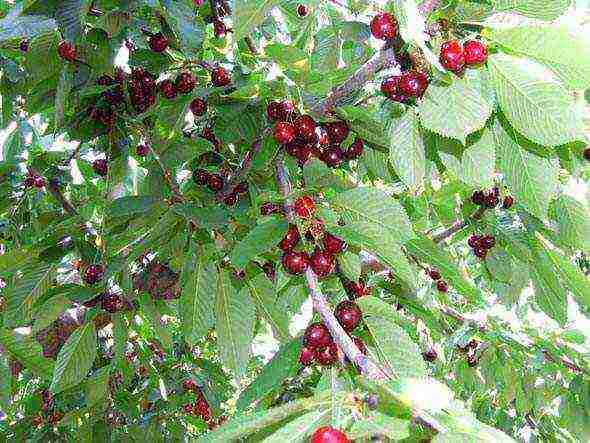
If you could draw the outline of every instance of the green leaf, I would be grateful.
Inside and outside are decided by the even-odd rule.
[[[410,221],[404,209],[399,202],[382,190],[370,187],[360,187],[338,194],[330,200],[331,205],[340,210],[344,211],[345,222],[355,222],[359,221],[371,224],[378,227],[400,242],[404,242],[414,237],[413,229]]]
[[[535,291],[535,300],[542,311],[555,320],[563,327],[567,321],[567,293],[559,280],[558,275],[554,272],[552,264],[547,255],[539,248],[533,248],[534,252],[534,258],[531,262],[531,276]]]
[[[347,435],[351,439],[355,439],[369,438],[375,435],[382,435],[392,440],[396,441],[405,439],[410,436],[410,421],[392,417],[373,410],[370,415],[360,420],[354,422]]]
[[[75,331],[71,335],[58,354],[50,389],[54,393],[58,393],[77,385],[86,377],[95,359],[97,351],[97,346],[96,333],[93,322],[88,322]]]
[[[550,26],[521,26],[512,28],[494,30],[490,33],[489,38],[514,54],[531,58],[547,66],[563,81],[568,88],[575,90],[582,90],[590,87],[590,46],[576,34],[565,28]]]
[[[265,365],[260,373],[252,383],[241,393],[236,405],[239,411],[246,409],[252,402],[261,398],[274,390],[278,389],[282,385],[284,380],[294,376],[300,368],[298,360],[301,347],[300,339],[296,339],[282,346],[269,363]]]
[[[514,12],[525,16],[548,21],[553,20],[563,14],[571,4],[571,0],[491,0],[495,11],[500,12]]]
[[[519,203],[535,216],[542,219],[546,219],[549,203],[558,189],[558,168],[550,160],[538,156],[526,150],[517,144],[504,129],[498,120],[492,128],[493,136],[495,143],[499,169],[502,173],[507,184]]]
[[[161,4],[166,8],[167,16],[167,21],[172,27],[180,41],[183,51],[188,55],[194,56],[198,55],[203,43],[204,33],[204,24],[197,15],[195,7],[186,2],[182,2],[169,0],[161,0]]]
[[[570,196],[562,195],[551,203],[549,215],[552,220],[556,222],[557,230],[560,240],[567,245],[575,249],[581,249],[586,252],[590,252],[590,209]]]
[[[390,161],[395,171],[404,183],[412,192],[416,192],[422,185],[425,176],[426,168],[426,161],[424,144],[420,132],[418,117],[415,110],[411,108],[400,118],[391,118],[387,120],[386,127],[386,133],[390,143],[389,150],[389,155]]]
[[[85,12],[84,10],[87,2],[87,0],[62,0],[58,3],[55,15],[58,23],[64,37],[64,38],[70,41],[75,41],[82,31],[82,17]]]
[[[472,302],[481,301],[482,296],[475,286],[464,278],[453,263],[453,259],[445,250],[428,238],[422,236],[406,243],[406,247],[409,253],[415,255],[419,260],[427,263],[439,270],[443,279],[448,282],[451,288],[452,288]]]
[[[235,0],[232,20],[233,22],[233,36],[236,42],[245,37],[251,32],[253,28],[261,24],[265,19],[271,9],[279,4],[279,1],[275,0]]]
[[[271,326],[276,339],[283,341],[290,339],[289,329],[288,328],[289,320],[285,311],[280,310],[276,304],[276,293],[274,285],[266,276],[263,272],[252,279],[246,282],[247,288],[243,288],[247,290],[254,301],[258,311]]]
[[[252,303],[232,286],[228,271],[219,272],[217,286],[217,294],[215,310],[216,316],[216,328],[220,358],[223,364],[228,367],[237,378],[242,378],[245,373],[250,354],[250,348],[252,340],[255,317],[255,311]]]
[[[35,310],[35,316],[36,320],[34,325],[33,332],[35,333],[40,331],[48,326],[59,317],[59,315],[71,306],[71,301],[62,295],[58,294],[48,300]]]
[[[513,126],[521,133],[534,142],[547,146],[555,146],[577,140],[584,140],[580,116],[575,110],[572,96],[553,75],[547,68],[537,62],[505,54],[500,53],[490,56],[488,63],[492,80],[496,90],[498,101],[502,110]]]
[[[121,217],[141,214],[150,211],[156,203],[156,199],[151,196],[129,196],[119,198],[112,201],[106,210],[106,214],[111,217]]]
[[[483,128],[487,120],[491,116],[494,105],[494,96],[486,70],[467,70],[461,78],[454,78],[450,85],[436,84],[430,84],[419,106],[420,121],[424,127],[444,137],[454,138],[465,144],[468,135]]]
[[[68,66],[67,65],[62,68],[60,75],[56,93],[55,102],[55,127],[58,128],[63,124],[64,118],[65,110],[67,103],[68,96],[72,87],[72,76]]]
[[[109,374],[110,366],[99,369],[96,374],[89,378],[85,384],[85,390],[87,406],[91,407],[99,404],[106,398],[109,385]]]
[[[24,324],[32,319],[33,307],[40,297],[50,288],[56,272],[56,265],[34,261],[21,268],[21,275],[15,278],[16,280],[6,288],[6,296],[7,304],[5,314],[4,322],[6,326],[16,326]]]
[[[31,39],[39,35],[54,31],[57,27],[57,23],[54,19],[42,16],[34,16],[30,15],[18,16],[12,16],[10,15],[0,20],[0,43],[13,39]]]
[[[272,248],[281,241],[288,229],[288,224],[284,219],[276,218],[270,218],[252,229],[245,238],[236,245],[233,250],[230,258],[232,265],[240,269],[245,267],[248,262],[260,254]]]
[[[484,443],[489,442],[489,440],[485,440],[477,437],[470,434],[464,433],[456,433],[437,434],[431,443]]]
[[[426,376],[426,368],[420,350],[403,329],[394,323],[381,317],[365,316],[364,321],[368,328],[379,354],[381,363],[388,372],[397,377],[409,377],[420,378]]]
[[[179,311],[181,319],[183,335],[189,344],[193,344],[205,335],[209,329],[213,327],[215,322],[214,312],[217,277],[217,268],[212,264],[207,264],[205,259],[193,242],[189,251],[181,276],[182,291],[179,303]]]
[[[7,353],[17,360],[33,372],[41,377],[45,380],[51,380],[53,372],[53,362],[41,356],[42,347],[36,342],[32,336],[19,334],[4,328],[0,328],[0,343]]]
[[[153,326],[157,333],[157,338],[167,351],[171,351],[173,346],[173,339],[171,333],[162,322],[162,317],[160,311],[149,294],[145,293],[140,294],[139,300],[142,311]]]
[[[358,280],[361,274],[362,269],[362,265],[361,260],[358,254],[353,253],[349,251],[345,251],[344,253],[338,255],[337,259],[339,267],[344,276],[350,280],[354,281]]]
[[[285,424],[270,436],[263,440],[263,443],[283,443],[287,441],[295,443],[298,442],[306,442],[311,434],[318,428],[328,423],[331,415],[331,408],[327,407],[328,408],[320,408],[302,415],[299,417]]]

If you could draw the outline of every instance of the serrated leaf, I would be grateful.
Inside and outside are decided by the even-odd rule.
[[[362,268],[362,264],[359,255],[348,251],[346,251],[337,257],[339,268],[346,278],[353,281],[357,281],[361,274]]]
[[[507,184],[519,203],[535,216],[542,219],[546,219],[549,203],[558,189],[558,168],[552,164],[550,160],[538,156],[526,150],[517,144],[506,131],[498,119],[492,128],[492,132],[495,143],[499,169],[502,173]]]
[[[581,203],[569,196],[565,195],[561,195],[551,203],[549,215],[551,219],[556,223],[558,235],[560,240],[567,245],[575,249],[581,249],[586,252],[590,251],[590,210]]]
[[[152,297],[145,292],[140,295],[139,300],[142,311],[149,320],[156,331],[158,339],[163,346],[167,351],[171,351],[173,346],[173,339],[171,333],[162,322],[162,316]]]
[[[296,339],[282,346],[269,363],[265,365],[260,373],[252,383],[241,393],[236,405],[239,411],[246,409],[252,402],[261,398],[281,386],[284,380],[295,375],[299,369],[300,365],[298,361],[301,345],[300,339]]]
[[[54,393],[58,393],[77,385],[86,377],[94,361],[97,351],[97,346],[96,333],[93,322],[88,322],[72,333],[58,354],[50,390]]]
[[[467,70],[462,78],[454,78],[450,85],[436,84],[430,84],[419,106],[420,121],[424,127],[442,136],[456,139],[465,144],[468,135],[483,128],[487,120],[491,116],[494,105],[494,96],[486,70]]]
[[[525,16],[548,21],[555,19],[564,13],[571,4],[571,0],[491,0],[495,11],[500,12],[515,12]]]
[[[574,107],[573,98],[562,85],[547,68],[535,61],[506,54],[498,53],[489,57],[488,64],[500,107],[514,128],[531,140],[545,146],[555,146],[577,140],[583,140],[582,123],[579,115]]]
[[[57,22],[53,19],[48,17],[27,15],[21,16],[12,16],[10,15],[0,20],[0,42],[2,42],[16,38],[27,39],[32,39],[38,35],[54,31],[57,27]]]
[[[151,196],[128,196],[115,199],[111,202],[106,211],[109,217],[121,217],[134,215],[144,213],[150,211],[156,203],[156,199]]]
[[[0,328],[0,345],[13,357],[21,363],[27,368],[41,377],[45,380],[51,380],[53,372],[53,362],[41,356],[42,347],[36,342],[32,336],[19,334],[4,328]]]
[[[381,317],[365,316],[364,321],[368,328],[379,354],[381,364],[386,368],[389,373],[402,378],[408,377],[419,378],[426,376],[426,368],[419,348],[410,338],[403,329],[394,323]]]
[[[568,87],[574,90],[582,90],[590,87],[590,46],[584,39],[564,28],[549,26],[521,26],[513,28],[493,30],[489,35],[490,39],[501,45],[512,53],[534,59],[550,68]]]
[[[410,434],[410,421],[393,417],[374,411],[369,416],[355,422],[347,433],[347,436],[352,439],[357,439],[368,438],[377,435],[381,435],[395,441],[407,438]]]
[[[452,288],[472,302],[480,302],[482,296],[475,286],[464,278],[454,264],[451,256],[443,249],[427,237],[422,236],[406,243],[406,247],[409,253],[416,256],[419,260],[427,263],[439,270],[443,279],[448,282],[451,288]]]
[[[168,22],[174,30],[180,41],[182,48],[187,55],[197,55],[201,48],[204,36],[204,23],[200,21],[196,13],[195,7],[184,2],[173,1],[169,0],[160,0],[162,4],[166,9]]]
[[[486,128],[479,139],[474,143],[466,148],[462,155],[461,162],[462,169],[459,178],[465,183],[473,187],[480,188],[485,188],[492,185],[495,170],[496,160],[495,144],[490,130]]]
[[[360,187],[338,194],[330,200],[330,204],[334,207],[344,211],[343,219],[347,222],[364,222],[378,227],[398,241],[403,242],[414,237],[413,229],[410,221],[404,209],[399,202],[382,190],[371,187]]]
[[[250,348],[253,336],[253,331],[255,319],[255,311],[252,303],[232,286],[228,270],[218,273],[216,304],[215,308],[216,318],[216,330],[218,338],[219,353],[222,363],[230,369],[237,379],[241,378],[245,373],[250,354]]]
[[[232,21],[233,21],[233,29],[234,39],[238,41],[248,35],[253,28],[261,24],[265,19],[271,9],[279,4],[279,0],[236,0],[234,6]]]
[[[271,218],[253,228],[233,249],[230,258],[232,265],[240,269],[245,267],[248,262],[260,254],[270,249],[281,241],[288,229],[288,224],[284,219],[276,218]]]
[[[263,440],[263,443],[283,443],[287,441],[295,443],[307,441],[308,437],[318,428],[328,423],[331,412],[331,408],[319,408],[315,410],[307,413],[285,424],[270,436]]]
[[[554,272],[552,263],[542,249],[537,247],[533,248],[534,258],[531,262],[531,276],[535,292],[535,300],[542,311],[555,320],[563,327],[567,321],[567,294],[558,278],[558,274]]]
[[[189,252],[181,275],[182,291],[179,303],[179,309],[182,325],[183,336],[189,344],[193,344],[205,335],[209,329],[213,327],[215,322],[214,312],[215,304],[215,295],[217,280],[217,270],[213,264],[207,264],[205,259],[193,243]]]
[[[288,325],[289,325],[289,320],[286,312],[280,310],[276,304],[276,295],[275,288],[272,282],[268,279],[264,273],[261,273],[252,279],[247,281],[245,290],[247,290],[254,301],[258,311],[271,326],[276,339],[280,341],[288,340],[290,337]]]
[[[387,120],[385,131],[389,140],[389,159],[395,171],[402,181],[412,192],[416,192],[422,185],[426,171],[426,161],[424,144],[420,132],[418,118],[414,109],[409,109],[401,118],[391,118]]]
[[[57,319],[61,313],[65,311],[71,304],[70,300],[62,295],[56,295],[48,300],[35,310],[35,316],[36,320],[32,331],[35,333],[40,331],[50,325],[53,321]]]
[[[88,380],[85,384],[85,394],[87,406],[90,407],[94,406],[102,402],[106,397],[107,393],[110,367],[107,366],[99,370],[91,377]]]
[[[488,440],[484,440],[470,434],[462,433],[448,433],[436,435],[432,442],[433,443],[485,443],[490,441]]]
[[[82,17],[87,1],[88,0],[61,0],[58,4],[56,9],[55,16],[63,35],[66,40],[75,41],[82,31]]]

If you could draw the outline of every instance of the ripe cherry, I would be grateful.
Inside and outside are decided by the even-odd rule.
[[[439,292],[443,292],[444,293],[448,292],[448,284],[443,280],[438,280],[436,283],[436,287]]]
[[[483,260],[484,259],[486,258],[488,250],[482,247],[479,247],[479,246],[475,248],[474,247],[473,251],[476,257],[477,257]]]
[[[429,276],[432,280],[439,280],[441,277],[441,275],[438,269],[432,268],[427,271],[427,272]]]
[[[189,403],[183,406],[183,411],[187,414],[191,414],[192,416],[193,410],[193,405]]]
[[[279,213],[281,210],[280,206],[274,203],[270,202],[264,202],[260,207],[260,211],[261,215],[266,216],[276,213]]]
[[[476,356],[474,355],[469,355],[467,358],[467,362],[470,367],[476,367],[478,363],[478,360]]]
[[[330,366],[338,361],[338,350],[337,345],[332,341],[328,346],[315,350],[315,359],[317,363],[323,366]]]
[[[286,252],[291,250],[299,243],[300,239],[300,234],[298,228],[294,225],[290,225],[286,234],[279,244],[280,249]]]
[[[226,35],[227,31],[227,27],[223,21],[218,19],[214,19],[213,24],[214,33],[215,37],[220,38],[224,37]]]
[[[58,54],[64,60],[72,62],[76,60],[77,56],[76,48],[73,44],[69,42],[64,40],[59,43],[57,48]]]
[[[317,429],[314,433],[311,438],[310,443],[350,443],[350,441],[345,434],[341,431],[335,428],[329,426],[325,426]]]
[[[296,111],[295,104],[290,100],[283,100],[279,102],[280,114],[280,119],[283,120],[287,120],[291,118],[295,112]]]
[[[101,308],[106,311],[110,313],[116,313],[123,310],[125,306],[124,300],[117,294],[112,292],[108,292],[101,298]]]
[[[301,138],[305,140],[311,140],[315,136],[315,132],[317,124],[311,116],[307,115],[302,115],[295,120],[293,124],[296,130],[297,135]]]
[[[484,192],[480,190],[475,190],[477,191],[474,191],[471,197],[471,201],[475,204],[481,206],[485,204],[485,202],[486,196]]]
[[[238,195],[236,193],[232,193],[224,197],[223,203],[227,206],[233,206],[237,203],[238,199]]]
[[[437,359],[438,355],[435,349],[434,348],[430,348],[432,349],[429,349],[422,354],[424,359],[425,360],[429,362],[433,362]]]
[[[583,151],[583,156],[585,160],[590,161],[590,146]]]
[[[468,244],[471,248],[477,248],[481,239],[481,236],[475,234],[470,236],[467,242]]]
[[[103,265],[97,264],[90,265],[84,270],[83,279],[87,284],[94,284],[100,281],[104,277],[105,269]]]
[[[317,322],[309,325],[306,329],[304,333],[304,342],[305,346],[315,350],[315,349],[322,348],[327,346],[333,341],[329,331],[323,323]]]
[[[493,236],[487,235],[480,239],[479,244],[482,248],[489,249],[493,248],[495,244],[495,239]]]
[[[166,79],[162,81],[161,81],[159,85],[158,86],[161,93],[164,97],[170,100],[175,99],[177,96],[177,92],[176,87],[174,83],[171,79]]]
[[[387,40],[395,38],[397,34],[397,23],[394,17],[390,14],[386,12],[380,12],[373,18],[370,24],[371,32],[375,38],[383,40]]]
[[[357,137],[353,143],[352,143],[344,154],[347,159],[349,160],[353,160],[358,158],[361,157],[364,151],[364,144],[362,139],[358,138]]]
[[[187,379],[182,382],[183,389],[184,389],[187,391],[196,391],[197,389],[197,385],[195,381],[191,379]]]
[[[214,86],[219,87],[226,86],[231,83],[231,79],[227,71],[222,67],[216,67],[211,70],[211,80]]]
[[[325,127],[326,130],[331,143],[335,145],[338,145],[347,138],[349,132],[349,128],[347,124],[343,121],[338,121],[336,122],[331,122],[326,124]]]
[[[440,61],[443,66],[447,69],[451,71],[456,73],[460,73],[463,69],[465,65],[465,60],[463,48],[460,43],[456,40],[451,40],[446,42],[441,46],[440,57]]]
[[[308,15],[309,11],[307,6],[303,4],[299,4],[297,8],[297,13],[299,17],[304,17]]]
[[[337,254],[342,252],[346,249],[347,245],[345,241],[329,233],[326,233],[323,238],[323,244],[325,251],[331,254]]]
[[[182,94],[187,94],[193,91],[196,85],[196,80],[193,74],[189,72],[182,72],[176,80],[175,86],[177,91]]]
[[[385,96],[394,101],[403,102],[407,101],[407,97],[401,92],[399,85],[401,76],[390,76],[385,78],[382,82],[381,87],[381,91]]]
[[[356,328],[360,322],[362,317],[362,313],[360,309],[357,304],[351,301],[345,300],[338,304],[335,311],[335,316],[345,331],[350,332]]]
[[[304,218],[308,218],[312,216],[315,211],[315,202],[311,196],[304,196],[297,199],[294,204],[294,209],[298,216]]]
[[[428,79],[426,75],[420,72],[414,71],[405,71],[401,76],[399,82],[399,89],[402,94],[407,97],[420,98],[422,97],[428,86]]]
[[[282,145],[285,145],[291,142],[295,138],[296,130],[292,123],[284,122],[285,121],[280,121],[276,123],[274,130],[274,137],[277,142]]]
[[[29,48],[29,42],[26,40],[22,40],[19,45],[19,48],[21,52],[28,52]]]
[[[314,351],[313,349],[309,347],[303,346],[301,350],[299,358],[299,362],[304,366],[310,366],[313,362],[315,355]]]
[[[369,288],[366,288],[363,282],[359,281],[358,282],[352,281],[347,281],[344,283],[344,287],[349,297],[350,298],[355,299],[361,297],[365,295],[369,292]]]
[[[271,262],[266,262],[262,267],[263,271],[267,277],[268,278],[272,281],[276,280],[275,279],[276,273],[274,264]]]
[[[106,159],[97,159],[92,163],[92,167],[95,173],[102,176],[106,176],[108,173],[108,163]]]
[[[39,176],[35,176],[34,179],[34,186],[39,189],[43,188],[45,185],[45,181],[43,177]]]
[[[209,177],[210,173],[207,171],[203,169],[198,169],[193,172],[193,181],[197,184],[203,186],[207,184],[208,182]]]
[[[499,203],[499,197],[492,192],[489,192],[485,197],[485,206],[490,209],[496,207]]]
[[[468,40],[463,46],[465,62],[466,64],[471,66],[484,64],[487,60],[488,54],[486,44],[479,40]]]
[[[24,185],[26,188],[30,188],[34,186],[35,186],[35,176],[27,176],[24,181]]]
[[[310,258],[310,263],[311,267],[315,273],[320,279],[329,275],[334,271],[336,264],[333,255],[329,253],[318,248],[316,248]]]
[[[509,209],[513,206],[514,202],[514,198],[511,196],[505,196],[503,200],[502,207],[504,209]]]
[[[212,173],[208,175],[207,181],[207,185],[210,190],[214,192],[216,192],[220,191],[223,187],[224,182],[222,177],[220,176],[222,175]]]
[[[340,147],[336,146],[331,146],[325,150],[321,157],[325,164],[330,167],[335,168],[339,167],[344,161],[344,153]]]
[[[147,156],[149,152],[149,148],[147,144],[139,144],[136,148],[136,153],[139,157],[143,157]]]
[[[201,116],[205,114],[207,110],[207,102],[204,100],[200,98],[196,98],[190,102],[190,109],[194,116]]]
[[[298,149],[295,155],[295,156],[298,160],[298,165],[301,166],[305,165],[305,163],[314,155],[314,151],[313,148],[308,145],[304,145]]]
[[[153,52],[160,53],[165,52],[168,47],[169,43],[167,38],[160,32],[158,32],[150,37],[148,41],[150,48]]]
[[[276,101],[273,101],[268,104],[266,109],[267,117],[269,121],[274,122],[278,120],[279,120],[282,115],[282,112],[280,103]]]
[[[296,275],[300,275],[304,273],[308,267],[309,259],[308,255],[304,252],[290,251],[283,254],[282,261],[283,266],[285,270],[291,274]]]

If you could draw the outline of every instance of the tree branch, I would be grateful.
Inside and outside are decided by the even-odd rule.
[[[485,212],[487,208],[485,206],[481,206],[481,207],[471,215],[464,219],[460,219],[456,221],[448,228],[442,232],[436,235],[432,238],[435,243],[439,243],[448,238],[469,225],[470,221],[477,220],[481,218]]]

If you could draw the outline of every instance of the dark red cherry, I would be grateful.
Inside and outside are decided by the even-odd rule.
[[[345,152],[344,154],[347,159],[349,160],[353,160],[358,158],[361,157],[364,151],[364,144],[362,139],[358,138],[355,139],[355,140]]]
[[[315,132],[317,124],[311,116],[307,115],[303,115],[294,120],[293,124],[296,130],[296,135],[305,140],[311,140],[315,136]]]
[[[207,184],[208,182],[209,177],[210,173],[207,171],[203,169],[198,169],[193,172],[193,181],[197,184],[203,186]]]
[[[139,144],[136,148],[136,153],[139,157],[143,157],[147,156],[149,152],[149,148],[147,144]]]
[[[309,11],[307,6],[303,4],[299,4],[297,8],[297,13],[299,17],[305,17],[307,16]]]
[[[345,331],[350,332],[356,328],[360,322],[362,317],[362,313],[360,309],[357,304],[351,301],[345,300],[338,304],[335,311],[335,315],[337,319]]]
[[[490,249],[494,247],[496,241],[494,237],[489,235],[485,235],[487,236],[482,237],[479,242],[479,246],[486,249]]]
[[[371,31],[374,37],[378,39],[385,40],[389,40],[395,38],[397,34],[397,23],[394,17],[390,14],[386,12],[380,12],[373,18],[370,24]]]
[[[29,42],[26,40],[22,40],[19,45],[19,48],[21,52],[28,52],[29,48]]]
[[[228,30],[227,26],[226,25],[223,21],[218,19],[214,19],[213,22],[214,35],[218,38],[221,38],[225,36]]]
[[[505,196],[502,205],[503,209],[510,209],[514,204],[514,198],[511,196]]]
[[[347,245],[345,241],[329,233],[325,233],[323,240],[323,244],[325,251],[331,254],[338,254],[342,252],[346,249]]]
[[[587,147],[583,152],[583,156],[585,160],[590,161],[590,147]]]
[[[467,243],[472,248],[477,248],[481,239],[481,236],[475,234],[470,236]]]
[[[64,60],[72,62],[76,60],[77,56],[76,48],[73,44],[69,42],[64,40],[59,43],[57,48],[58,54]]]
[[[232,193],[224,197],[224,204],[227,206],[233,206],[237,203],[238,199],[238,195],[236,193]]]
[[[347,138],[349,132],[349,128],[347,124],[343,121],[339,121],[335,122],[326,123],[325,127],[329,138],[332,144],[338,145]]]
[[[287,120],[294,116],[296,112],[295,104],[290,100],[283,100],[279,102],[280,114],[280,119],[283,120]]]
[[[429,349],[422,354],[424,359],[425,360],[429,362],[433,362],[437,359],[438,355],[435,349],[434,348],[430,348],[432,349]]]
[[[187,94],[193,91],[196,85],[196,80],[193,74],[185,71],[181,73],[176,80],[175,86],[177,91],[182,94]]]
[[[108,292],[101,298],[101,308],[106,311],[110,313],[116,313],[124,310],[125,306],[124,300],[117,294],[112,292]]]
[[[358,282],[352,281],[347,281],[344,283],[344,287],[350,299],[355,299],[361,297],[365,295],[369,292],[369,288],[366,288],[363,282],[359,281]]]
[[[460,73],[463,69],[465,65],[465,60],[463,48],[461,44],[456,40],[451,40],[446,42],[441,46],[440,57],[440,61],[443,66],[447,69],[451,71],[456,73]]]
[[[216,192],[220,191],[223,187],[224,182],[222,176],[218,174],[210,173],[207,179],[207,185],[210,190],[214,192]]]
[[[300,239],[300,234],[298,229],[296,225],[290,225],[286,234],[279,244],[279,248],[286,252],[291,250],[299,243]]]
[[[488,54],[487,47],[483,41],[477,40],[468,40],[463,46],[465,62],[466,64],[471,66],[484,64],[487,60]]]
[[[328,346],[315,350],[315,359],[317,363],[323,366],[330,366],[338,361],[338,350],[337,345],[332,341]]]
[[[276,123],[274,130],[274,137],[277,142],[282,145],[285,145],[291,142],[295,138],[296,130],[292,123],[284,122],[285,121],[280,121]]]
[[[328,346],[332,342],[332,338],[330,333],[327,327],[323,323],[317,322],[309,325],[306,329],[304,333],[304,345],[314,350]]]
[[[323,278],[331,274],[335,269],[336,264],[333,255],[323,250],[316,248],[310,258],[310,265],[315,273],[319,278]]]
[[[108,163],[106,159],[97,159],[92,163],[92,167],[95,173],[102,176],[106,176],[108,173]]]
[[[43,188],[45,185],[45,181],[43,177],[39,176],[35,176],[34,179],[34,186],[39,189]]]
[[[274,203],[270,202],[264,202],[260,207],[260,211],[261,215],[266,216],[277,213],[281,212],[281,207],[278,205]]]
[[[226,86],[231,83],[231,78],[226,70],[222,67],[217,67],[211,70],[211,80],[214,86],[219,87]]]
[[[304,346],[303,346],[301,350],[299,358],[299,362],[304,366],[310,366],[313,362],[315,355],[314,350],[311,348]]]
[[[445,293],[448,292],[448,284],[443,280],[438,280],[436,283],[436,287],[438,291]]]
[[[283,254],[282,261],[283,266],[286,271],[291,274],[295,275],[299,275],[303,274],[306,270],[308,266],[309,262],[309,258],[307,253],[294,251],[291,250]]]
[[[161,94],[166,98],[170,100],[175,99],[177,96],[177,92],[176,87],[173,81],[169,79],[164,79],[166,80],[161,81],[159,85],[158,86]]]
[[[299,217],[304,218],[308,218],[312,216],[315,211],[315,203],[314,199],[310,196],[304,196],[299,198],[295,201],[294,206],[295,211]]]
[[[273,101],[268,104],[266,109],[267,117],[269,121],[274,122],[278,120],[279,120],[282,115],[282,112],[280,103],[276,101]]]
[[[441,275],[438,269],[432,268],[427,271],[427,272],[429,276],[432,280],[439,280],[441,277]]]
[[[407,100],[407,98],[401,92],[399,85],[401,76],[390,76],[383,79],[381,86],[381,91],[385,96],[394,101],[403,102]]]
[[[422,97],[428,86],[428,79],[426,75],[420,72],[414,71],[405,71],[401,76],[399,82],[399,89],[402,94],[407,97],[420,98]]]
[[[194,116],[201,116],[205,114],[207,110],[207,102],[204,100],[200,98],[196,98],[190,102],[190,109]]]
[[[344,159],[344,154],[341,148],[337,146],[331,146],[324,151],[321,158],[327,166],[334,168],[339,167],[343,163]]]
[[[88,284],[94,284],[100,281],[104,277],[105,269],[103,265],[97,264],[92,264],[87,267],[84,271],[83,278],[84,282]]]
[[[148,41],[150,48],[153,52],[160,53],[165,52],[168,47],[169,43],[167,38],[160,32],[158,32],[150,37]]]
[[[473,251],[476,257],[477,257],[482,260],[486,258],[488,250],[485,248],[479,246],[475,248],[474,247]]]
[[[499,197],[492,192],[489,192],[485,197],[485,206],[490,209],[496,207],[499,203]]]
[[[485,204],[486,196],[484,192],[480,190],[476,190],[478,191],[474,191],[471,197],[471,201],[475,204],[481,206]]]

